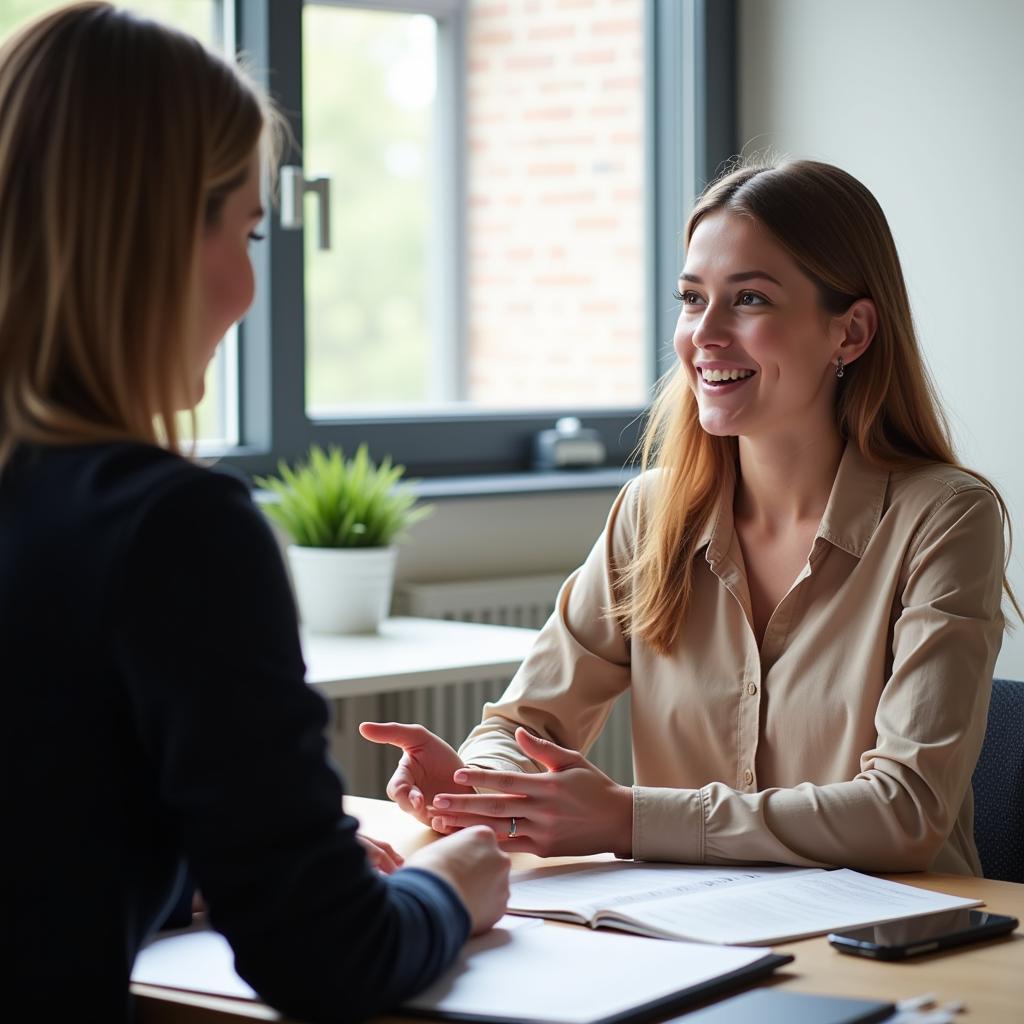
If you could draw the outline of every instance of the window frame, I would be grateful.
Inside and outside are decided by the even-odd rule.
[[[265,241],[252,251],[259,286],[255,303],[240,328],[238,409],[240,445],[218,455],[218,461],[248,475],[274,472],[279,460],[294,461],[313,444],[337,444],[349,452],[365,441],[375,459],[389,453],[413,475],[426,478],[528,473],[533,436],[560,416],[575,415],[602,435],[610,468],[626,465],[636,448],[646,408],[417,411],[409,415],[353,414],[341,420],[310,419],[305,410],[305,353],[304,334],[303,234],[281,228],[277,214],[269,216]],[[676,314],[670,297],[682,260],[682,227],[693,200],[721,163],[736,151],[735,0],[645,0],[646,291],[646,367],[650,384],[672,365],[671,340]],[[438,139],[451,169],[447,194],[438,198],[449,232],[442,243],[447,290],[435,323],[449,343],[446,356],[465,366],[465,149],[464,142],[466,0],[315,0],[344,6],[426,13],[438,18]],[[302,148],[302,0],[235,0],[236,38],[256,75],[274,96],[291,122],[295,146],[284,162],[297,164]]]

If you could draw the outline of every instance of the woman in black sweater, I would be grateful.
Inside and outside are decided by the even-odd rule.
[[[29,1005],[33,1019],[130,1020],[129,979],[134,956],[180,892],[186,860],[205,898],[211,921],[232,943],[239,971],[267,1001],[295,1017],[320,1020],[356,1019],[393,1005],[434,979],[452,960],[468,935],[492,925],[504,908],[509,867],[490,830],[471,830],[428,847],[387,878],[373,869],[341,804],[342,785],[325,758],[323,702],[306,687],[292,599],[274,541],[242,486],[180,457],[176,417],[199,402],[206,367],[224,333],[252,302],[249,238],[262,216],[259,166],[276,118],[251,82],[188,36],[97,2],[58,10],[24,27],[0,45],[0,645],[5,713],[5,845],[10,853],[5,1005]]]

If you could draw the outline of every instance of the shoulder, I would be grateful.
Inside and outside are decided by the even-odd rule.
[[[1004,547],[1003,509],[997,495],[987,483],[958,467],[936,463],[910,469],[894,471],[891,475],[888,517],[905,531],[912,562],[942,552],[951,556],[960,551],[963,560],[991,567],[991,571],[1001,578]]]
[[[230,544],[253,539],[253,531],[266,528],[242,481],[155,446],[131,442],[111,443],[31,449],[19,462],[19,489],[25,515],[35,514],[45,521],[45,536],[76,553],[77,560],[94,564],[98,572],[118,563],[124,555],[135,555],[141,543],[182,551],[203,551],[212,540]]]
[[[236,518],[255,513],[246,485],[240,480],[157,447],[140,444],[107,445],[94,453],[83,486],[115,521],[120,521],[127,535],[135,534],[146,525],[165,524],[178,532],[211,522],[221,515]]]
[[[254,533],[269,536],[269,530],[251,498],[247,487],[240,479],[167,453],[165,459],[152,459],[148,454],[143,457],[130,457],[119,468],[125,488],[135,496],[135,513],[127,518],[126,527],[135,539],[159,537],[163,541],[173,540],[192,550],[204,550],[214,546],[230,548],[253,541]]]
[[[962,510],[978,506],[999,512],[999,501],[992,489],[982,480],[959,467],[940,463],[933,463],[922,466],[893,471],[890,477],[889,507],[921,521],[929,520],[943,508]]]
[[[620,489],[610,509],[604,534],[605,549],[608,560],[624,566],[635,554],[642,517],[663,472],[659,468],[638,473]]]
[[[19,450],[0,480],[4,503],[25,538],[82,551],[99,547],[118,546],[143,520],[166,501],[180,495],[191,495],[201,503],[249,503],[247,490],[241,482],[212,471],[155,446],[131,442],[116,442],[99,444],[27,447]]]
[[[626,483],[620,493],[619,500],[635,518],[638,510],[653,499],[663,482],[665,475],[665,469],[655,467],[639,473]]]
[[[609,517],[609,525],[619,530],[625,530],[631,535],[636,533],[638,522],[644,507],[651,499],[663,474],[662,470],[654,468],[639,473],[628,481],[620,490],[613,503]]]

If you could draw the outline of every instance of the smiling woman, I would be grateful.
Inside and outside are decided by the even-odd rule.
[[[388,792],[399,804],[441,832],[484,823],[517,849],[544,854],[614,853],[646,860],[846,866],[882,871],[927,869],[978,874],[970,780],[984,734],[992,670],[1003,634],[1002,594],[1020,611],[1005,581],[1003,500],[984,478],[958,466],[920,356],[899,261],[884,215],[866,187],[835,166],[798,162],[739,167],[709,187],[690,216],[675,343],[679,363],[665,380],[645,436],[644,472],[622,491],[586,563],[565,582],[553,615],[503,697],[484,708],[483,719],[457,753],[423,730],[367,723],[365,735],[406,749]],[[627,789],[601,774],[585,757],[620,693],[630,692],[636,785]]]

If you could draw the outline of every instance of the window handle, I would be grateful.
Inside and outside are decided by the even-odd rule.
[[[302,229],[304,225],[304,198],[307,193],[315,193],[318,198],[319,224],[318,245],[320,250],[330,250],[330,177],[324,176],[306,179],[301,168],[296,166],[285,166],[280,169],[280,221],[282,228],[290,230]]]

